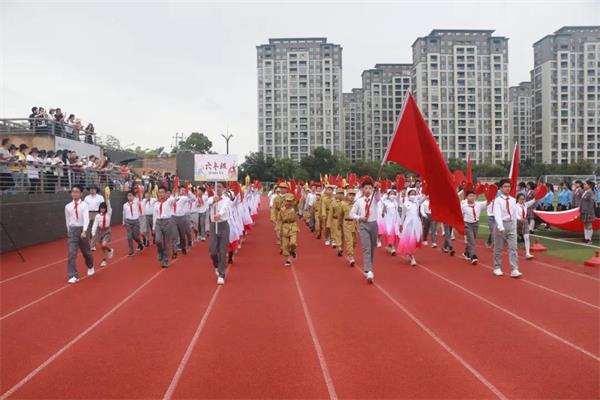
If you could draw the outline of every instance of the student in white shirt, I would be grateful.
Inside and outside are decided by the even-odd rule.
[[[374,279],[373,266],[375,251],[377,247],[378,233],[377,215],[378,215],[377,205],[380,199],[379,191],[374,186],[373,181],[369,179],[365,179],[361,185],[363,195],[356,200],[349,214],[351,218],[360,222],[359,232],[364,261],[364,275],[368,282],[372,283]]]
[[[129,249],[128,256],[134,256],[134,251],[133,242],[137,242],[137,251],[143,251],[144,246],[140,238],[140,224],[139,220],[140,214],[138,201],[132,191],[127,194],[127,202],[123,206],[123,224],[126,229]]]
[[[158,259],[162,264],[162,268],[168,268],[169,254],[170,247],[174,230],[172,217],[174,197],[170,197],[167,193],[167,190],[162,186],[158,188],[158,200],[154,203],[153,218],[153,234],[154,232],[158,253]]]
[[[101,204],[105,201],[103,196],[97,193],[99,188],[95,185],[91,185],[89,188],[89,194],[84,198],[84,202],[88,205],[90,225],[86,228],[86,232],[90,238],[91,242],[91,250],[94,251],[96,250],[95,245],[95,238],[92,233],[92,226],[98,213],[100,204]]]
[[[187,251],[186,244],[189,244],[189,207],[190,199],[187,194],[187,190],[183,185],[178,188],[179,192],[177,197],[176,195],[173,204],[173,218],[178,236],[179,240],[179,245],[183,254],[186,255]],[[177,254],[174,250],[174,258]]]
[[[437,222],[432,220],[429,200],[429,196],[425,196],[425,197],[420,206],[420,213],[422,221],[423,231],[423,245],[428,246],[428,240],[429,233],[431,236],[431,247],[436,249],[437,245]]]
[[[37,148],[33,147],[30,152],[26,157],[27,167],[27,175],[30,182],[30,189],[29,193],[33,193],[40,190],[40,185],[39,168],[41,168],[42,161],[39,157],[39,152]]]
[[[477,264],[478,260],[476,252],[476,241],[479,225],[479,220],[481,212],[487,205],[487,201],[476,201],[477,195],[471,191],[466,191],[466,200],[461,201],[461,206],[464,222],[466,243],[465,250],[463,253],[464,258],[473,264]]]
[[[212,203],[209,208],[210,229],[209,244],[209,253],[214,266],[218,285],[223,285],[224,283],[227,261],[227,253],[230,236],[230,227],[228,222],[230,215],[231,200],[225,194],[225,190],[223,184],[219,182],[215,187],[215,193],[213,197]]]
[[[83,191],[83,186],[75,184],[71,190],[71,195],[73,200],[65,206],[65,219],[68,236],[68,262],[67,267],[68,279],[68,283],[73,284],[80,280],[76,267],[77,249],[79,248],[85,260],[87,268],[87,275],[91,277],[95,273],[90,246],[84,227],[89,226],[89,216],[87,204],[81,200],[81,195]]]
[[[510,277],[517,278],[523,275],[519,270],[517,251],[517,216],[518,212],[515,198],[510,196],[511,183],[509,179],[504,179],[500,181],[500,187],[501,195],[494,200],[493,212],[496,224],[494,235],[494,267],[493,271],[494,275],[499,276],[504,275],[501,269],[502,259],[502,254],[504,247],[505,241],[508,247],[509,261],[512,269]]]
[[[98,210],[99,212],[95,215],[91,232],[92,237],[97,239],[100,244],[103,255],[103,259],[99,267],[105,267],[107,264],[107,260],[113,257],[114,251],[109,245],[111,238],[111,225],[112,210],[110,201],[107,197],[107,201],[100,204]]]
[[[526,259],[530,259],[534,258],[530,251],[530,238],[528,216],[528,209],[536,204],[537,200],[533,199],[525,202],[525,194],[521,193],[516,196],[517,216],[517,234],[522,236],[524,241],[524,245],[526,254]]]
[[[206,187],[200,187],[196,194],[197,198],[198,220],[198,230],[199,240],[205,241],[206,237],[207,227],[208,196],[206,193]]]
[[[306,196],[304,207],[304,215],[308,215],[307,220],[308,218],[308,225],[311,231],[311,232],[315,232],[314,206],[317,199],[316,190],[316,186],[312,185],[310,190]]]
[[[143,227],[142,232],[144,239],[144,246],[149,246],[149,242],[148,238],[152,236],[153,224],[153,218],[154,206],[156,199],[152,198],[149,190],[144,193],[144,198],[141,203],[142,210],[142,214],[141,218],[144,219],[145,223],[140,225]]]

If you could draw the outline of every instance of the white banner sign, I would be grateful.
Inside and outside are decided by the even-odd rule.
[[[238,175],[237,155],[225,155],[203,154],[196,154],[194,158],[194,181],[237,181]]]
[[[79,141],[56,136],[54,141],[55,145],[55,150],[67,150],[74,151],[81,157],[87,157],[93,155],[99,158],[100,156],[101,149],[99,146],[92,144]]]

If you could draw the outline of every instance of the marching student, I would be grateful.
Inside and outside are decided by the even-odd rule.
[[[315,201],[313,207],[312,214],[312,218],[314,222],[314,230],[316,233],[316,238],[319,239],[321,238],[322,229],[321,220],[321,200],[322,196],[320,187],[315,194]]]
[[[103,258],[100,267],[105,267],[107,264],[107,260],[113,257],[114,251],[109,245],[111,238],[111,224],[112,210],[109,198],[107,198],[106,201],[101,203],[98,208],[99,212],[94,218],[94,220],[91,232],[92,237],[97,239],[100,244],[103,254]]]
[[[380,214],[378,220],[379,227],[378,231],[383,239],[383,243],[386,247],[386,251],[393,256],[396,254],[396,249],[399,243],[401,219],[399,208],[402,204],[398,205],[397,191],[392,189],[386,194],[382,196],[379,210]]]
[[[479,218],[482,210],[487,207],[487,201],[476,201],[477,195],[472,191],[466,191],[466,199],[461,202],[461,206],[464,222],[466,243],[465,250],[463,253],[464,258],[470,261],[474,266],[479,261],[476,253],[476,242],[479,226]]]
[[[74,184],[71,189],[71,195],[73,200],[65,206],[65,219],[68,236],[68,262],[67,267],[68,279],[68,283],[73,284],[80,280],[76,265],[77,249],[79,248],[85,260],[87,268],[87,275],[92,276],[95,272],[89,241],[85,230],[89,224],[89,212],[86,203],[81,200],[83,189],[82,185]]]
[[[343,246],[346,252],[349,264],[353,267],[355,264],[354,253],[354,249],[357,242],[358,227],[357,223],[350,215],[355,200],[356,190],[354,189],[348,189],[346,192],[346,197],[342,204],[342,236]]]
[[[437,245],[437,222],[432,220],[431,215],[429,196],[427,194],[421,203],[420,212],[422,220],[423,230],[423,245],[428,246],[428,239],[429,233],[431,236],[431,247],[436,249]]]
[[[356,200],[350,212],[350,218],[360,222],[359,233],[363,255],[364,265],[363,269],[366,280],[370,283],[374,281],[373,264],[378,237],[377,214],[378,216],[377,204],[380,198],[379,192],[374,186],[373,181],[370,179],[364,179],[361,185],[362,191],[362,196]]]
[[[157,200],[151,197],[151,192],[147,190],[144,194],[144,198],[141,203],[142,209],[142,214],[141,218],[145,219],[145,223],[140,225],[143,226],[144,246],[148,246],[149,242],[148,237],[152,236],[153,228],[153,220],[154,206]],[[154,237],[153,239],[153,243],[157,243]]]
[[[133,192],[128,192],[127,197],[127,202],[123,204],[123,225],[125,226],[127,233],[127,237],[129,249],[128,256],[134,256],[134,251],[133,242],[137,242],[137,251],[143,251],[144,246],[140,238],[140,209],[139,204]]]
[[[580,214],[580,219],[584,226],[584,243],[592,244],[593,228],[593,224],[595,217],[595,211],[594,207],[595,203],[594,182],[590,180],[588,180],[583,183],[583,193],[579,204]]]
[[[342,256],[342,234],[341,230],[342,218],[342,202],[344,198],[344,193],[342,188],[338,188],[333,199],[331,201],[327,218],[327,222],[330,232],[330,243],[332,248],[337,249],[338,256]]]
[[[173,222],[172,220],[173,204],[176,198],[168,196],[166,188],[161,185],[158,189],[158,200],[154,203],[153,217],[153,221],[152,225],[158,252],[158,261],[162,263],[162,268],[168,268],[168,264],[170,253],[169,253],[173,232]]]
[[[530,259],[534,258],[530,251],[530,241],[529,224],[527,219],[528,211],[534,207],[537,201],[535,198],[531,200],[526,201],[526,195],[522,193],[517,195],[516,201],[517,203],[517,234],[523,237],[524,244],[526,255],[526,259]]]
[[[307,193],[306,198],[304,212],[305,218],[312,233],[315,231],[314,206],[317,198],[316,193],[316,186],[311,184],[310,191]]]
[[[100,204],[105,202],[104,197],[98,193],[98,187],[95,185],[91,185],[89,188],[89,194],[85,197],[83,201],[88,205],[89,214],[90,226],[86,228],[86,233],[90,239],[91,250],[94,251],[96,250],[95,245],[96,240],[95,236],[91,233],[93,224],[98,213]]]
[[[447,253],[451,256],[454,256],[455,252],[453,248],[452,242],[454,238],[453,237],[453,227],[448,224],[443,224],[444,236],[444,244],[442,248],[442,252]]]
[[[327,185],[324,193],[321,197],[321,205],[320,209],[321,227],[324,230],[325,242],[326,247],[331,245],[331,226],[328,222],[328,217],[333,199],[333,193],[334,185]]]
[[[186,245],[189,244],[188,238],[189,236],[189,219],[188,215],[189,207],[189,198],[185,186],[180,185],[178,189],[179,193],[175,197],[173,204],[173,215],[172,215],[175,226],[176,233],[178,236],[179,244],[182,254],[187,255],[187,249]],[[174,248],[173,254],[175,258],[178,252]]]
[[[279,219],[279,214],[284,202],[284,197],[288,190],[288,186],[286,182],[281,182],[278,186],[278,190],[276,194],[273,199],[272,211],[274,218],[275,229],[276,235],[277,244],[279,245],[281,244],[280,237],[281,227],[281,223]]]
[[[198,222],[198,239],[202,241],[206,241],[207,214],[208,206],[208,196],[206,193],[206,187],[200,187],[196,194],[197,200]]]
[[[215,192],[210,205],[209,210],[210,231],[209,240],[209,252],[217,277],[217,284],[222,286],[225,282],[225,276],[227,261],[227,249],[229,241],[230,231],[228,221],[230,214],[230,200],[224,193],[224,185],[220,182],[215,185]]]
[[[285,259],[285,267],[291,267],[291,261],[290,257],[296,258],[297,234],[298,228],[296,222],[295,199],[293,193],[289,193],[284,196],[284,204],[280,211],[278,218],[281,222],[281,231],[280,235],[281,239],[281,246],[282,254]]]
[[[496,224],[494,232],[494,266],[493,273],[497,276],[502,276],[503,274],[501,267],[502,261],[502,254],[505,242],[508,248],[509,260],[512,269],[510,277],[517,278],[523,275],[519,270],[517,251],[517,235],[516,224],[518,211],[515,198],[510,196],[511,182],[509,179],[502,179],[499,184],[500,194],[494,201],[493,212]]]
[[[400,236],[398,244],[398,254],[408,256],[408,257],[411,266],[417,266],[416,260],[414,256],[416,249],[421,247],[423,229],[420,217],[420,205],[419,203],[416,189],[413,188],[408,190],[408,194],[407,198],[402,205],[402,212],[400,218]]]

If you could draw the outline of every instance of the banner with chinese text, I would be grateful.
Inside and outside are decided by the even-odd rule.
[[[237,155],[227,155],[205,154],[195,154],[194,161],[194,181],[237,181],[238,175]]]

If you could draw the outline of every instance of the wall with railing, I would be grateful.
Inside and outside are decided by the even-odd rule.
[[[96,144],[96,133],[84,130],[74,125],[63,122],[59,122],[52,120],[36,118],[0,118],[0,134],[7,135],[30,134],[45,134],[80,141],[91,144]]]

